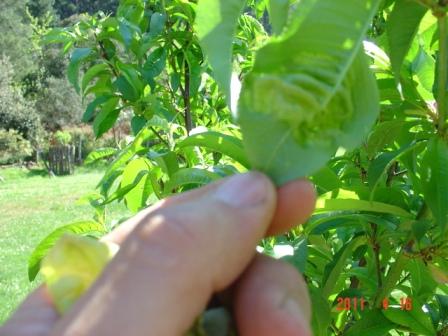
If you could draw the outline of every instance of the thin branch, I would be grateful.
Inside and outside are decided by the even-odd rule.
[[[373,232],[372,239],[372,246],[375,258],[375,264],[377,276],[378,288],[382,288],[382,276],[380,260],[380,245],[377,241],[377,238],[378,228],[377,224],[371,223],[371,227]]]
[[[170,148],[170,146],[168,142],[163,138],[153,126],[150,127],[150,128],[154,133],[161,141],[163,143],[169,148]]]
[[[187,131],[188,136],[193,128],[193,126],[191,112],[190,86],[190,70],[187,59],[186,61],[185,59],[184,73],[185,81],[185,86],[183,91],[183,95],[185,111],[184,110],[185,116],[185,123]]]

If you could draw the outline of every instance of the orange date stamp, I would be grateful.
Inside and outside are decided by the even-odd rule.
[[[337,297],[336,311],[363,311],[372,307],[365,298],[361,297]],[[410,311],[413,309],[413,305],[412,298],[408,297],[400,298],[399,305],[400,303],[400,309],[404,311]],[[390,306],[390,302],[388,298],[382,300],[382,310],[388,310]]]

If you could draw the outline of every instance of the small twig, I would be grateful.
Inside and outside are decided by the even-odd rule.
[[[189,67],[188,62],[189,61],[185,60],[184,73],[185,81],[185,85],[183,93],[184,104],[185,108],[185,123],[187,131],[188,136],[193,128],[191,112],[190,88],[190,71]]]
[[[150,127],[150,128],[154,133],[161,141],[163,143],[169,148],[170,148],[170,146],[168,142],[164,139],[163,138],[153,126]]]
[[[380,246],[378,242],[377,241],[377,236],[378,228],[377,224],[371,223],[371,227],[373,232],[372,237],[372,248],[374,253],[375,259],[375,264],[377,276],[378,288],[382,288],[382,276],[380,260]]]

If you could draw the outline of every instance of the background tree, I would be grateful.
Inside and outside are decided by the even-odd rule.
[[[45,17],[48,13],[53,14],[54,12],[54,8],[55,0],[29,0],[26,5],[28,8],[30,13],[33,17],[40,18]]]
[[[78,124],[84,111],[84,108],[76,92],[66,78],[48,77],[45,82],[36,95],[36,101],[35,105],[37,113],[40,115],[43,126],[48,130],[57,130],[62,128],[67,125],[71,125]]]
[[[30,41],[32,37],[32,29],[27,19],[26,8],[26,0],[5,0],[0,2],[0,31],[2,35],[0,39],[0,53],[8,57],[14,63],[14,79],[19,80],[23,78],[28,74],[36,70],[35,62],[30,45]]]
[[[55,0],[54,8],[61,19],[67,18],[75,14],[86,13],[93,14],[101,10],[106,13],[114,13],[118,6],[118,0]]]
[[[19,131],[24,137],[30,140],[35,140],[40,130],[40,120],[35,110],[34,105],[32,102],[25,100],[20,89],[14,86],[14,73],[13,66],[7,58],[0,58],[0,128],[7,130],[12,129]]]

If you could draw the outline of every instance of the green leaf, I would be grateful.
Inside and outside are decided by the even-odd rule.
[[[104,104],[100,112],[95,118],[93,125],[93,129],[96,137],[98,138],[112,128],[117,120],[120,113],[121,109],[117,107],[119,100],[120,99],[116,97],[112,97]]]
[[[365,241],[365,237],[354,238],[350,243],[344,245],[336,254],[331,262],[325,266],[324,276],[322,280],[323,285],[322,292],[323,297],[327,297],[333,294],[333,290],[337,282],[344,270],[347,265],[347,260],[352,253],[359,245]]]
[[[396,327],[396,325],[387,319],[385,317],[379,309],[375,309],[367,312],[366,314],[362,315],[361,319],[355,322],[344,334],[344,336],[358,336],[362,334],[372,336],[382,336],[387,335],[390,330]]]
[[[400,134],[405,124],[405,120],[394,120],[382,122],[375,128],[369,136],[367,142],[367,153],[372,157],[386,146],[393,143],[393,142]]]
[[[380,307],[383,299],[388,297],[395,287],[397,283],[400,279],[402,273],[406,266],[408,259],[401,251],[395,258],[395,262],[391,265],[388,272],[383,281],[382,287],[379,288],[379,292],[376,296],[376,300],[373,306]]]
[[[424,155],[420,171],[423,193],[426,201],[430,209],[442,232],[446,232],[448,220],[448,146],[443,139],[436,137],[429,142],[427,150]]]
[[[156,163],[168,177],[172,177],[179,169],[179,165],[177,156],[174,152],[170,151],[162,152],[158,152],[150,151],[149,156],[150,159],[156,162]]]
[[[210,183],[216,180],[220,179],[220,175],[206,170],[195,168],[185,168],[176,172],[166,184],[165,187],[165,194],[168,195],[172,193],[172,191],[182,186],[193,184],[198,185],[205,185]]]
[[[320,235],[332,229],[341,229],[343,230],[348,227],[362,227],[368,223],[374,223],[389,230],[394,230],[398,227],[395,224],[389,221],[378,216],[366,214],[345,214],[341,215],[333,215],[329,216],[319,217],[315,220],[311,220],[306,226],[305,231],[313,235]]]
[[[432,225],[433,225],[432,220],[428,219],[424,219],[420,220],[416,220],[412,225],[412,230],[413,234],[417,241],[418,242],[420,242],[427,232],[431,229]]]
[[[363,39],[378,6],[379,0],[362,1],[354,0],[329,1],[325,0],[313,0],[308,2],[307,11],[299,5],[294,16],[295,20],[281,37],[275,38],[258,52],[253,70],[245,79],[239,102],[238,113],[238,120],[241,126],[244,144],[253,168],[266,173],[279,185],[294,179],[314,173],[323,166],[339,147],[351,149],[359,145],[367,134],[379,114],[379,97],[375,79],[369,68],[362,46]]]
[[[88,105],[86,110],[84,114],[83,113],[82,121],[86,123],[90,122],[99,106],[105,103],[113,97],[114,96],[108,95],[106,96],[100,96],[98,97]]]
[[[325,193],[333,190],[341,188],[341,182],[338,176],[332,169],[327,166],[325,166],[313,175],[311,179],[316,186],[321,190],[318,190]]]
[[[434,281],[430,272],[427,267],[422,260],[416,259],[412,259],[407,263],[406,268],[409,272],[411,276],[411,282],[413,297],[423,297],[432,296],[436,289],[437,285],[436,281]]]
[[[109,166],[100,182],[98,183],[97,187],[101,186],[107,183],[107,181],[113,178],[117,171],[119,171],[121,167],[127,163],[130,159],[140,151],[145,148],[141,145],[154,133],[148,128],[143,128],[135,138],[134,141],[121,151],[117,157]]]
[[[307,244],[308,242],[306,238],[300,238],[298,241],[294,242],[294,255],[292,256],[286,256],[281,259],[287,262],[288,262],[294,266],[299,272],[303,274],[305,271],[308,254],[308,248]]]
[[[123,18],[120,18],[119,27],[119,31],[124,43],[127,49],[131,46],[134,36],[139,29],[138,27],[134,25],[130,22]]]
[[[127,186],[134,184],[134,186],[124,197],[126,201],[126,205],[128,209],[135,213],[145,206],[147,198],[146,197],[145,186],[148,175],[144,176],[136,185],[135,180],[138,175],[143,171],[148,173],[151,168],[151,163],[146,158],[142,157],[131,161],[125,168],[122,175],[121,188],[129,187]]]
[[[94,95],[98,97],[103,95],[107,96],[111,96],[114,92],[115,91],[112,84],[112,79],[110,75],[100,75],[97,80],[94,84],[89,86],[83,93],[83,100],[90,95]]]
[[[269,17],[273,30],[274,34],[279,35],[281,34],[288,20],[289,8],[290,4],[290,0],[270,0],[268,6]]]
[[[313,288],[310,293],[312,305],[312,320],[311,322],[314,336],[328,336],[328,329],[331,323],[331,311],[330,306],[327,300],[319,290]]]
[[[90,68],[84,75],[82,80],[81,89],[83,93],[84,93],[89,83],[97,76],[106,72],[110,72],[110,69],[108,64],[102,63],[101,64],[97,64]]]
[[[230,87],[232,68],[232,56],[233,40],[238,20],[246,3],[246,0],[199,0],[196,11],[196,18],[195,27],[202,47],[213,69],[214,77],[225,95],[230,107]]]
[[[396,215],[405,218],[415,218],[412,214],[399,207],[379,202],[367,201],[363,200],[351,199],[328,199],[324,201],[323,206],[317,208],[316,212],[348,211],[362,211],[375,212]]]
[[[391,63],[397,80],[400,80],[401,67],[406,56],[411,46],[413,40],[419,28],[420,23],[428,10],[427,8],[413,0],[397,0],[393,10],[387,22],[387,34],[389,42]]]
[[[30,281],[33,281],[37,275],[40,269],[40,265],[42,260],[45,256],[49,250],[49,249],[53,247],[57,240],[62,236],[67,233],[71,233],[79,235],[85,234],[100,233],[106,233],[106,228],[102,224],[92,221],[82,221],[63,226],[57,229],[50,234],[46,237],[39,243],[31,254],[28,263],[28,276]]]
[[[403,310],[400,308],[389,307],[389,309],[383,311],[383,315],[389,320],[396,324],[406,328],[403,330],[408,330],[419,335],[435,336],[436,334],[429,315],[425,313],[422,309],[422,305],[413,297],[413,309],[409,311]]]
[[[156,37],[160,35],[164,30],[166,20],[166,16],[164,14],[160,13],[155,13],[151,15],[150,26],[150,36],[152,37]]]
[[[154,78],[161,74],[165,67],[166,63],[166,56],[167,56],[165,48],[158,48],[151,52],[151,53],[148,57],[143,67],[145,76],[146,77]]]
[[[120,62],[117,62],[116,65],[119,70],[121,75],[125,77],[127,81],[133,88],[137,93],[138,96],[140,94],[139,93],[143,91],[144,86],[142,81],[140,77],[140,74],[133,65]]]
[[[432,92],[435,81],[435,73],[436,63],[433,57],[426,52],[422,46],[420,46],[419,51],[411,66],[411,70],[414,75],[418,81],[418,85],[417,89],[420,94],[425,101],[429,101],[435,99]]]
[[[43,45],[48,44],[57,44],[61,43],[65,44],[73,41],[74,37],[74,36],[65,29],[63,28],[53,28],[41,38],[40,43],[41,44]]]
[[[111,203],[117,200],[120,200],[124,198],[135,188],[139,185],[142,180],[145,180],[147,175],[148,175],[148,171],[147,170],[143,170],[138,172],[133,181],[128,184],[124,186],[121,186],[102,203],[102,205],[106,205]]]
[[[116,154],[118,150],[115,148],[101,148],[89,153],[89,154],[84,162],[87,165],[97,161],[103,159],[110,157]]]
[[[193,135],[188,137],[177,144],[177,147],[180,149],[187,147],[196,146],[202,147],[221,153],[228,156],[247,168],[251,167],[250,166],[245,154],[241,140],[235,137],[217,132],[210,131]]]
[[[118,90],[122,95],[124,99],[133,102],[137,101],[139,98],[139,93],[135,88],[128,80],[125,76],[121,75],[120,75],[113,84],[115,88],[119,89]]]
[[[170,129],[170,125],[168,121],[167,120],[156,115],[154,115],[149,121],[148,119],[147,126],[159,127],[160,129],[168,131]]]
[[[406,154],[413,150],[418,146],[425,145],[422,143],[413,143],[402,147],[398,150],[391,152],[386,152],[381,154],[373,161],[371,163],[368,169],[368,177],[369,185],[371,189],[371,197],[373,198],[376,190],[380,182],[383,175],[385,175],[394,162],[396,162],[401,156]]]
[[[79,72],[82,62],[86,60],[94,51],[90,48],[78,48],[73,51],[71,58],[70,63],[67,69],[68,77],[69,80],[79,94],[80,91],[79,80]]]
[[[131,125],[132,133],[135,135],[137,135],[145,126],[147,122],[146,118],[145,118],[142,116],[134,116],[131,121]]]
[[[448,319],[448,297],[447,295],[443,295],[437,294],[436,297],[439,307],[440,317],[442,321]]]

